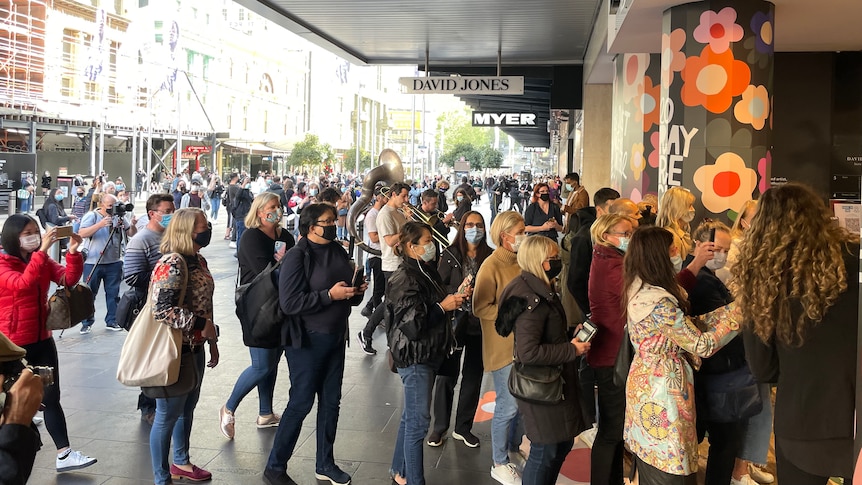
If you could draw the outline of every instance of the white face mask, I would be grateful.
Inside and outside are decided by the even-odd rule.
[[[431,242],[423,246],[425,252],[419,256],[423,261],[428,262],[432,261],[435,257],[436,249],[434,242]],[[415,245],[414,247],[414,253],[415,251]]]
[[[715,271],[724,267],[726,263],[727,259],[727,253],[723,251],[719,252],[715,252],[713,259],[706,262],[705,266],[711,270]]]
[[[41,242],[41,237],[37,234],[31,234],[31,235],[19,237],[19,243],[21,249],[26,251],[31,252],[38,248]]]
[[[675,273],[679,273],[682,269],[683,260],[681,256],[677,255],[670,257],[670,259],[674,267],[674,271]]]
[[[694,219],[695,213],[696,212],[692,209],[693,210],[689,210],[686,214],[682,216],[682,220],[686,222],[690,222]]]
[[[512,248],[513,252],[517,253],[519,248],[522,243],[526,238],[526,235],[522,234],[518,235],[514,235],[514,241],[512,245]]]

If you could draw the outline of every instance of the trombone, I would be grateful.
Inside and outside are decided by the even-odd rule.
[[[440,233],[435,227],[435,223],[442,220],[445,215],[440,211],[429,215],[425,213],[405,200],[403,207],[409,210],[410,217],[414,222],[418,222],[426,224],[431,228],[432,237],[440,246],[441,251],[451,244],[447,236]],[[457,222],[453,221],[456,228],[457,226]]]

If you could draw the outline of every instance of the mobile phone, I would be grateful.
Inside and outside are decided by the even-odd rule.
[[[352,286],[356,288],[360,287],[365,281],[365,271],[363,266],[357,266],[353,276],[352,282]]]
[[[274,252],[277,253],[281,251],[285,246],[286,243],[283,241],[276,241],[275,243]]]
[[[582,323],[581,329],[576,333],[575,337],[582,342],[589,342],[593,339],[597,332],[597,327],[594,323],[589,320],[587,320]]]
[[[466,276],[466,277],[464,281],[458,291],[459,294],[464,294],[467,290],[472,284],[474,277],[472,273],[471,273]]]
[[[710,233],[709,242],[715,242],[716,229],[715,228],[711,228],[713,229],[710,229]]]
[[[61,239],[68,238],[72,235],[73,231],[72,226],[57,226],[55,233],[57,239]]]

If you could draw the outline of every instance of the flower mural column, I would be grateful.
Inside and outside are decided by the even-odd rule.
[[[693,190],[705,212],[699,207],[699,216],[734,214],[747,199],[754,198],[769,188],[772,142],[773,52],[774,7],[770,2],[755,0],[689,2],[666,10],[663,19],[661,65],[661,97],[658,189],[661,196],[669,187],[680,186]]]

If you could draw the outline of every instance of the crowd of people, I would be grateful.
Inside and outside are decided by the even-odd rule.
[[[206,367],[219,365],[218,331],[213,312],[214,281],[200,250],[210,244],[222,206],[229,218],[224,237],[236,251],[239,285],[247,285],[268,268],[277,267],[278,303],[285,322],[280,341],[264,347],[249,346],[250,361],[219,410],[219,432],[227,439],[235,439],[236,415],[244,398],[257,387],[257,428],[277,427],[263,475],[266,484],[295,484],[288,473],[303,423],[317,401],[315,478],[337,485],[350,484],[351,476],[337,466],[334,456],[351,313],[356,305],[367,322],[355,337],[368,358],[375,356],[374,333],[384,328],[389,366],[402,382],[404,399],[390,471],[393,484],[424,485],[424,446],[440,447],[448,436],[471,449],[483,444],[472,431],[484,375],[489,372],[495,394],[491,433],[490,477],[506,485],[554,484],[577,435],[593,432],[590,483],[621,485],[627,470],[637,474],[640,485],[696,483],[699,442],[709,439],[706,485],[751,485],[775,480],[763,468],[773,433],[778,477],[782,484],[825,484],[830,476],[852,476],[858,300],[859,237],[837,226],[822,198],[806,186],[792,183],[772,189],[741,207],[731,225],[707,219],[695,223],[697,199],[681,186],[635,202],[606,187],[589,194],[578,176],[465,178],[453,187],[440,176],[417,182],[363,185],[351,176],[317,177],[234,174],[195,173],[164,175],[136,217],[122,179],[95,178],[92,187],[76,186],[68,215],[61,190],[45,201],[43,222],[24,214],[10,216],[3,227],[0,260],[0,331],[25,350],[30,364],[55,367],[55,384],[44,389],[45,425],[56,446],[58,473],[90,466],[97,460],[71,448],[61,405],[57,349],[46,325],[48,286],[87,281],[95,296],[104,282],[107,329],[122,330],[128,317],[118,307],[121,280],[131,287],[123,299],[151,302],[155,320],[182,332],[182,352],[192,357],[197,377],[192,390],[179,396],[151,397],[142,392],[136,405],[151,427],[150,448],[155,484],[210,480],[213,474],[191,462],[189,438]],[[281,356],[287,360],[291,392],[283,413],[272,407]],[[59,264],[47,255],[58,240],[56,226],[75,226]],[[348,211],[362,194],[369,196],[361,227],[351,227]],[[535,371],[551,377],[527,393],[518,383]],[[354,235],[367,251],[359,278],[353,256]],[[28,423],[17,416],[0,427],[0,454],[8,452],[3,429]],[[485,195],[491,208],[490,221],[473,208]],[[88,334],[95,322],[95,314],[83,321],[79,333]],[[28,466],[10,472],[29,475]]]

